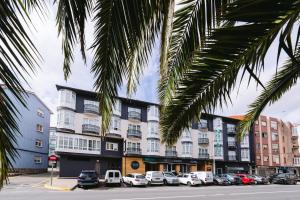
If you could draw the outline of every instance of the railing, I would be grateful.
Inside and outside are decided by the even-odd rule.
[[[235,148],[236,146],[236,142],[234,141],[228,141],[228,147]]]
[[[208,144],[209,143],[209,139],[207,138],[198,138],[198,144]]]
[[[177,157],[177,151],[167,150],[165,152],[165,156],[168,157]]]
[[[130,129],[128,129],[127,132],[127,137],[141,138],[142,136],[142,134],[140,130]]]
[[[99,106],[97,106],[93,104],[84,104],[84,112],[87,113],[94,113],[99,114]]]
[[[141,154],[141,149],[139,148],[134,148],[131,147],[127,148],[127,152],[126,150],[127,154]]]
[[[83,124],[82,127],[82,132],[85,133],[94,133],[99,134],[100,130],[99,126],[90,124]]]
[[[199,159],[209,159],[209,154],[207,153],[199,153],[198,156]]]
[[[141,120],[141,113],[139,112],[133,111],[129,111],[128,114],[128,118],[137,120]]]
[[[228,128],[230,129],[227,129],[227,134],[236,134],[236,130],[232,128]]]
[[[149,138],[160,138],[160,136],[158,132],[149,132],[147,136]]]
[[[229,155],[228,158],[229,161],[236,161],[236,156]]]

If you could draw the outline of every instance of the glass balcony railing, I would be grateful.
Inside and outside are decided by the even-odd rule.
[[[235,128],[228,128],[227,130],[227,134],[236,134],[236,132]]]
[[[139,112],[133,111],[129,111],[128,114],[128,118],[131,119],[137,120],[141,120],[141,113]]]
[[[138,154],[141,154],[141,149],[140,148],[128,147],[126,152],[128,153],[126,154],[136,154],[134,155]]]
[[[94,113],[99,114],[99,106],[92,104],[84,104],[84,112],[87,113]]]
[[[236,142],[234,141],[228,141],[228,147],[233,148],[237,147],[236,146]]]
[[[207,153],[199,153],[198,158],[201,159],[209,159],[209,154]]]
[[[168,157],[177,157],[177,151],[170,150],[166,150],[165,152],[165,156]]]
[[[208,144],[209,143],[209,139],[207,138],[198,138],[198,144]]]
[[[82,132],[84,133],[88,133],[99,134],[100,130],[99,126],[90,124],[83,124],[82,127]]]
[[[141,138],[142,136],[142,134],[140,130],[128,129],[127,132],[127,137]]]

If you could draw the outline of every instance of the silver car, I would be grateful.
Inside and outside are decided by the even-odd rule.
[[[176,176],[171,172],[163,172],[164,180],[164,184],[167,185],[179,185],[180,183],[178,177]]]

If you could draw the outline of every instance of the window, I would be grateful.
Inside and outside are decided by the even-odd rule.
[[[37,111],[37,115],[43,118],[44,117],[44,113],[42,109],[38,109]]]
[[[73,111],[67,110],[58,110],[58,120],[57,127],[59,128],[63,128],[70,129],[74,130],[74,123],[75,113]]]
[[[136,152],[140,153],[139,152],[141,151],[140,147],[140,143],[138,141],[137,143],[131,142],[127,142],[127,151]]]
[[[206,148],[199,148],[199,154],[202,155],[207,155],[208,153],[208,149]]]
[[[276,121],[271,121],[271,128],[272,128],[276,130],[278,129],[278,125]]]
[[[267,162],[269,161],[269,157],[268,156],[264,156],[264,160],[262,161]]]
[[[199,127],[203,129],[204,129],[208,128],[208,121],[204,119],[200,119]]]
[[[65,107],[72,108],[70,109],[75,109],[76,99],[76,93],[70,90],[64,89],[60,89],[59,92],[59,100],[60,106]]]
[[[148,146],[147,147],[147,152],[159,152],[159,148],[160,144],[159,140],[155,139],[148,139],[147,142]]]
[[[272,150],[278,150],[279,146],[278,144],[272,144]]]
[[[221,146],[214,146],[214,151],[215,157],[223,157],[223,147]]]
[[[98,119],[88,118],[84,118],[83,120],[83,124],[94,125],[95,126],[99,126],[99,120]]]
[[[40,156],[35,156],[34,159],[34,163],[37,164],[41,164],[42,162],[42,157]]]
[[[229,160],[236,160],[236,152],[234,151],[228,151],[228,156]]]
[[[247,134],[245,134],[241,141],[241,145],[244,146],[249,146],[249,135]]]
[[[183,130],[182,137],[183,138],[191,138],[191,132],[189,130],[185,130],[184,132]]]
[[[38,147],[43,147],[43,143],[42,140],[38,140],[38,138],[35,142],[35,146]]]
[[[113,130],[121,130],[121,119],[120,118],[116,116],[112,116],[110,124],[110,129]]]
[[[206,133],[199,133],[199,138],[208,138],[208,134]]]
[[[285,153],[285,147],[283,147],[283,153]]]
[[[140,120],[141,118],[141,109],[139,108],[128,107],[128,118],[136,119]]]
[[[259,160],[261,159],[261,156],[256,156],[256,159]]]
[[[214,142],[218,144],[222,144],[223,142],[222,134],[223,134],[221,130],[220,131],[216,130],[215,133],[215,135]]]
[[[237,131],[236,130],[236,125],[234,124],[227,124],[227,132],[230,133]]]
[[[267,138],[268,136],[269,135],[265,132],[262,132],[262,138]]]
[[[148,122],[148,135],[158,135],[158,123],[156,122]]]
[[[261,121],[261,125],[263,126],[267,126],[267,125],[266,121]]]
[[[121,102],[119,99],[115,99],[114,112],[117,113],[115,112],[121,113],[121,105],[122,107]]]
[[[176,146],[170,146],[172,147],[166,146],[166,151],[175,152],[176,152]]]
[[[36,130],[39,132],[43,132],[43,125],[39,124],[36,125]]]
[[[182,149],[182,154],[187,155],[191,155],[192,153],[192,143],[188,142],[184,142],[183,144],[182,142],[183,151]]]
[[[258,120],[256,120],[255,123],[257,126],[259,124]]]
[[[283,135],[282,138],[283,143],[285,139]]]
[[[279,164],[280,163],[279,159],[279,155],[273,155],[272,157],[273,163]]]
[[[241,149],[241,157],[242,161],[245,160],[249,160],[250,158],[250,153],[249,149]]]
[[[99,113],[99,102],[97,101],[88,100],[84,100],[84,110],[85,112],[89,112],[90,111],[95,113]]]
[[[159,116],[159,110],[158,106],[156,106],[152,105],[154,106],[149,106],[147,110],[149,118],[150,117],[154,117],[158,118]]]
[[[228,146],[236,146],[235,138],[233,137],[229,137],[227,138],[228,140]]]
[[[118,143],[106,142],[106,150],[114,151],[118,151]]]
[[[268,145],[267,144],[263,144],[263,150],[268,150]]]
[[[58,147],[62,149],[74,149],[79,150],[96,151],[100,151],[100,148],[101,144],[100,140],[88,139],[81,138],[75,137],[59,136],[58,139]]]
[[[279,139],[278,133],[274,132],[272,132],[272,141],[275,141]]]
[[[259,150],[260,148],[260,143],[257,143],[256,145],[256,149]]]

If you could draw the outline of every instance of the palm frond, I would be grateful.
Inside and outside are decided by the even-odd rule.
[[[300,76],[300,49],[299,48],[292,58],[290,57],[286,62],[279,72],[275,74],[271,80],[268,83],[265,90],[262,91],[262,92],[256,99],[249,107],[249,110],[245,116],[244,120],[240,124],[238,131],[238,136],[241,137],[249,130],[255,121],[266,106],[272,104],[278,100],[291,88],[296,84]]]
[[[73,48],[75,44],[78,40],[80,42],[81,52],[84,61],[86,60],[85,51],[85,25],[87,17],[91,14],[93,3],[93,1],[89,0],[79,0],[81,1],[73,0],[66,1],[58,1],[58,8],[56,17],[56,21],[58,28],[58,34],[62,36],[62,49],[64,56],[64,62],[63,67],[65,79],[67,79],[71,72],[70,65],[73,60]]]
[[[94,57],[92,67],[92,71],[95,75],[96,81],[94,85],[96,90],[99,94],[100,106],[102,117],[102,134],[104,134],[109,126],[113,106],[115,102],[114,98],[117,94],[118,89],[126,76],[141,73],[142,64],[147,62],[149,53],[150,53],[154,43],[155,37],[159,32],[162,19],[161,11],[164,4],[164,1],[154,0],[149,1],[131,0],[120,1],[114,0],[101,0],[96,3],[95,12],[95,39],[92,48],[94,51]],[[128,63],[134,64],[128,68]],[[134,85],[131,81],[131,86]],[[131,79],[134,81],[138,79]]]
[[[172,98],[165,108],[165,114],[161,118],[162,141],[170,144],[175,143],[182,131],[190,126],[193,120],[198,120],[202,111],[211,112],[217,105],[224,106],[230,98],[230,93],[234,87],[236,82],[238,72],[248,66],[256,76],[264,65],[263,60],[270,46],[278,34],[295,15],[299,15],[300,7],[300,2],[296,2],[291,0],[266,0],[254,1],[246,0],[244,1],[235,1],[229,5],[225,10],[226,14],[220,17],[227,23],[221,28],[214,30],[209,38],[206,39],[205,48],[195,53],[194,54],[191,63],[184,74],[182,79],[178,81],[178,86],[176,86]],[[237,24],[232,27],[231,24]]]
[[[38,52],[22,24],[29,24],[30,18],[25,6],[22,1],[16,1],[4,0],[0,2],[0,76],[0,80],[6,85],[0,87],[0,168],[0,188],[2,188],[4,182],[8,180],[8,170],[12,167],[11,162],[17,155],[17,152],[14,147],[19,130],[16,121],[20,113],[18,113],[15,103],[19,103],[24,106],[26,106],[25,91],[20,81],[27,83],[24,74],[31,75],[35,70],[35,66],[39,64],[37,63],[41,58]],[[7,89],[11,93],[11,97],[6,94]],[[7,87],[6,92],[3,87]]]

